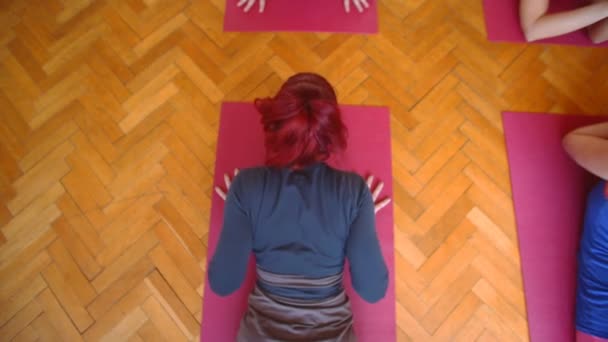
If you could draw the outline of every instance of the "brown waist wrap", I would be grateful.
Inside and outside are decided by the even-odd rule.
[[[267,293],[256,285],[249,297],[248,309],[241,322],[236,342],[304,341],[309,342],[355,342],[352,314],[348,298],[344,290],[330,298],[319,300],[306,300],[286,298]],[[338,275],[319,279],[307,279],[298,276],[282,275],[271,273],[258,268],[257,273],[258,281],[280,287],[303,287],[310,288],[326,286],[342,279],[342,275]]]

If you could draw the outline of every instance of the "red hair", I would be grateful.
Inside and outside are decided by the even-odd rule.
[[[334,89],[328,81],[320,75],[309,73],[299,73],[289,78],[273,98],[257,99],[254,104],[262,117],[261,121],[265,132],[266,165],[276,167],[304,167],[314,163],[326,160],[331,154],[341,151],[346,148],[346,140],[347,130],[342,121],[341,114]]]

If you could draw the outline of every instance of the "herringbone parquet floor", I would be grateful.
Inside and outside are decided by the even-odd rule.
[[[284,79],[298,71],[322,72],[336,86],[342,103],[390,105],[392,116],[397,289],[397,321],[399,341],[527,341],[527,327],[507,163],[500,116],[501,109],[566,113],[608,113],[608,49],[489,43],[485,38],[481,0],[379,0],[381,33],[376,35],[264,33],[242,34],[222,32],[223,0],[0,0],[0,341],[113,341],[198,340],[210,204],[220,101],[225,100],[250,100],[273,93]]]

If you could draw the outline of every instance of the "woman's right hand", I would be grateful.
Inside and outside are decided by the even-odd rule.
[[[376,214],[381,210],[387,206],[391,201],[390,197],[385,198],[381,200],[378,200],[380,194],[384,186],[384,182],[379,182],[373,189],[372,185],[375,177],[370,175],[366,181],[368,187],[372,193],[372,197],[374,204],[374,209]]]
[[[266,1],[267,0],[240,0],[237,4],[237,7],[241,7],[244,6],[243,10],[245,11],[243,12],[248,12],[253,6],[256,2],[257,1],[259,2],[259,13],[260,13],[264,12]]]

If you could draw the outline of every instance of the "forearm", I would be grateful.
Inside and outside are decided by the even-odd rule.
[[[605,19],[593,25],[589,28],[589,36],[594,43],[599,44],[608,41],[608,19]]]
[[[252,252],[239,248],[241,246],[219,246],[221,251],[215,254],[209,264],[208,273],[209,281],[212,291],[221,296],[226,296],[231,294],[238,290],[243,283],[246,274],[248,262]],[[231,253],[232,250],[236,253]]]
[[[579,128],[569,133],[569,135],[583,135],[592,136],[605,139],[608,139],[608,121],[605,122]]]
[[[388,286],[389,278],[389,273],[385,262],[382,255],[380,246],[377,239],[368,239],[367,241],[359,243],[356,250],[351,250],[348,254],[348,258],[350,263],[351,279],[353,287],[360,297],[369,303],[375,303],[385,297]]]
[[[350,263],[351,277],[353,287],[358,294],[366,301],[370,303],[374,303],[380,300],[385,296],[388,285],[389,276],[387,267],[383,257],[375,226],[375,218],[373,202],[370,194],[366,193],[365,203],[359,211],[358,216],[352,224],[346,246],[346,255]],[[369,192],[366,188],[365,191]]]
[[[522,26],[527,40],[532,41],[557,36],[575,31],[587,27],[608,17],[608,2],[598,2],[573,10],[550,14],[545,14],[534,20],[527,20],[522,17]]]
[[[576,130],[568,134],[564,139],[564,148],[577,163],[588,171],[603,179],[608,180],[608,122],[606,123],[584,127]]]
[[[233,191],[228,196],[224,210],[224,222],[217,246],[209,265],[208,274],[211,287],[214,292],[222,296],[226,296],[238,290],[244,281],[247,270],[248,261],[251,255],[253,242],[251,225],[248,216],[242,209]],[[237,183],[234,187],[238,187]]]

